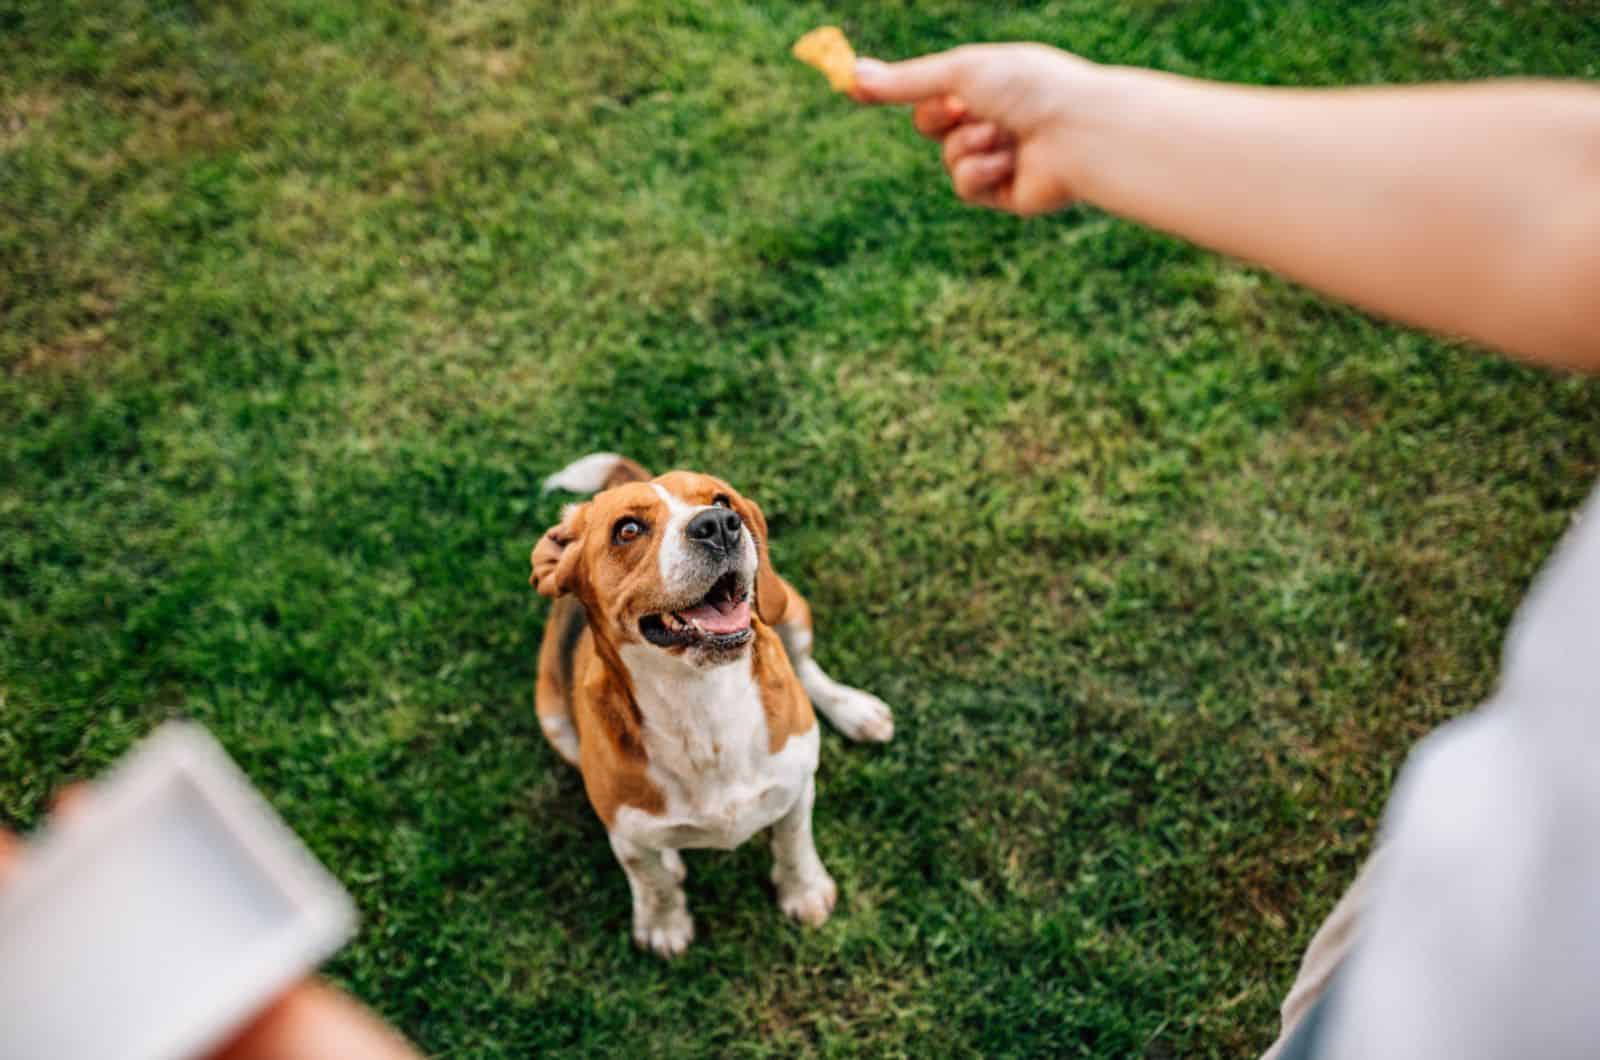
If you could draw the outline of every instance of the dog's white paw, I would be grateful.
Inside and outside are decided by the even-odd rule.
[[[834,908],[837,898],[837,886],[824,869],[804,877],[791,879],[781,876],[777,879],[778,898],[781,910],[790,918],[812,927],[818,927],[825,923]]]
[[[651,913],[635,910],[633,933],[634,942],[641,948],[649,950],[661,957],[671,959],[684,953],[694,937],[693,919],[682,902],[674,906]]]
[[[894,734],[894,723],[891,709],[879,697],[858,689],[846,688],[840,692],[830,715],[835,724],[852,740],[868,742],[888,742]]]

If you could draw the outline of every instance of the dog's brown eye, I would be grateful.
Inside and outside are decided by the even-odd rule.
[[[717,494],[712,501],[713,505],[724,508],[731,508],[731,502],[728,496],[724,494]]]
[[[627,544],[642,536],[645,531],[644,525],[635,519],[628,518],[619,521],[614,528],[613,535],[614,541],[619,544]]]

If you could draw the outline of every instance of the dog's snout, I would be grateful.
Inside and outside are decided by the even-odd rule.
[[[711,551],[721,554],[729,553],[738,545],[743,521],[735,511],[719,507],[706,510],[693,517],[685,530],[690,540]]]

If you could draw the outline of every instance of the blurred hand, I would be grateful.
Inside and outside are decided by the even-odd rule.
[[[397,1033],[344,993],[318,981],[308,979],[291,988],[230,1042],[212,1055],[212,1060],[420,1060],[418,1053]],[[22,852],[22,842],[12,834],[0,828],[0,887],[4,886]],[[67,826],[87,796],[84,784],[65,788],[55,800],[54,813]]]
[[[292,988],[238,1036],[216,1053],[212,1060],[420,1060],[420,1055],[395,1031],[346,994],[320,981],[309,979]]]
[[[1087,60],[1038,44],[970,45],[897,63],[858,59],[856,99],[865,103],[913,103],[912,119],[920,133],[943,144],[943,162],[957,194],[962,200],[1027,216],[1057,210],[1076,199],[1071,175],[1075,167],[1072,112],[1084,102],[1080,97],[1100,68]]]

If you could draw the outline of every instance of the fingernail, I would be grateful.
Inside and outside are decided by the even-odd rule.
[[[881,61],[869,58],[857,58],[855,66],[856,79],[860,83],[870,85],[881,82],[888,72],[888,65]]]

